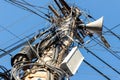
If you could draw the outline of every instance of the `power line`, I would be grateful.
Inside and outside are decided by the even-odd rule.
[[[14,51],[24,45],[28,43],[29,41],[30,43],[30,44],[34,42],[35,40],[43,35],[48,32],[50,32],[48,31],[52,28],[50,28],[48,29],[43,32],[41,32],[35,36],[26,41],[23,42],[14,47],[10,49],[4,53],[0,54],[0,58],[1,58],[10,53]],[[7,48],[12,46],[17,43],[22,41],[28,37],[29,37],[35,33],[32,33],[32,34],[22,39],[11,45],[7,47]],[[41,30],[42,30],[42,29],[41,28]]]
[[[94,56],[104,63],[105,64],[110,68],[116,72],[120,75],[120,72],[118,71],[106,62],[95,54],[90,50],[86,47],[84,47],[85,50],[89,52]]]
[[[27,14],[29,15],[25,15],[18,19],[14,22],[4,28],[8,29],[8,27],[12,27],[19,22],[20,22],[27,18],[31,16],[31,14]],[[5,30],[5,29],[1,30],[0,31],[1,32]]]
[[[1,27],[8,32],[15,37],[19,39],[22,39],[20,38],[15,34],[3,26],[1,24],[0,27]]]
[[[92,65],[85,60],[83,61],[87,64],[99,73],[104,77],[109,80],[110,80],[110,78],[104,74]],[[13,51],[19,47],[19,45],[17,45],[17,46],[13,48],[11,50],[7,50],[9,51],[4,53],[9,53],[9,52]],[[103,61],[101,62],[103,62],[110,67],[113,67],[111,66],[100,58],[99,57],[97,58]],[[113,70],[115,70],[114,67]],[[24,44],[23,42],[22,45]],[[96,54],[95,56],[97,57]],[[1,54],[0,56],[2,56]],[[32,41],[32,40],[31,39],[31,41]],[[20,46],[21,46],[21,45],[20,44]],[[90,52],[90,51],[89,50],[89,52]],[[6,54],[4,54],[4,55],[5,55]]]
[[[101,41],[94,37],[93,41],[94,39],[94,41],[105,49],[115,57],[119,60],[120,60],[120,56],[117,54],[112,50],[111,49],[104,46]],[[99,42],[98,43],[98,41],[99,41]]]
[[[117,24],[117,25],[111,28],[110,30],[112,30],[120,26],[120,24]]]
[[[27,44],[28,41],[25,41],[12,48],[8,50],[1,54],[0,53],[0,58],[1,58],[10,53],[14,51],[24,45]],[[27,38],[22,38],[24,39],[20,39],[20,40],[16,42],[11,45],[9,45],[9,46],[4,49],[6,49],[13,46],[14,45],[24,40],[25,39]],[[33,32],[32,34],[28,36],[28,37],[34,34]],[[31,37],[30,41],[32,39]]]
[[[4,52],[4,53],[8,52],[2,49],[0,49],[0,51]],[[11,56],[12,56],[10,53],[8,54]]]
[[[120,40],[120,37],[117,35],[112,31],[110,29],[103,25],[105,28],[106,29],[111,33],[117,38]],[[120,25],[120,24],[116,26],[116,27]]]
[[[44,19],[48,21],[50,21],[50,20],[42,16],[36,12],[29,8],[21,4],[22,3],[18,1],[6,0],[5,1],[10,3],[18,7],[28,11],[33,13]]]
[[[101,75],[108,80],[112,80],[107,76],[96,68],[87,61],[85,60],[83,60],[85,63],[96,71]]]
[[[33,33],[27,36],[14,43],[10,45],[3,49],[7,49],[23,41],[27,38],[26,37],[29,37],[35,34],[36,33]]]
[[[31,31],[32,30],[34,30],[32,29],[40,25],[41,23],[37,24],[35,26],[31,26],[30,29],[29,29],[25,31],[19,35],[17,36],[21,36],[25,37],[25,33],[27,33]],[[10,42],[11,41],[15,39],[16,38],[13,38],[9,40],[4,43],[0,44],[0,46],[2,45],[6,45],[5,44]],[[30,34],[29,36],[30,37],[30,35],[32,36],[33,34],[34,36],[35,32],[31,34]],[[13,43],[13,44],[12,46],[11,44],[11,48],[13,46],[15,46],[13,45],[18,43]],[[16,41],[18,42],[22,42],[25,38],[21,41]],[[41,29],[37,31],[43,30]],[[8,47],[4,49],[10,48]],[[27,37],[28,37],[28,36],[27,36]]]

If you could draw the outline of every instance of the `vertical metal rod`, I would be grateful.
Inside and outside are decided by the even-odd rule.
[[[63,14],[63,12],[61,7],[57,1],[58,0],[54,0],[54,1],[58,7],[62,12]]]
[[[63,0],[59,0],[61,4],[61,5],[67,7],[65,8],[69,10],[67,11],[71,11],[71,9],[67,3]]]
[[[48,6],[51,11],[58,17],[60,17],[60,14],[50,5]]]

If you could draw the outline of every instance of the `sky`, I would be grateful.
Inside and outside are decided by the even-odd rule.
[[[34,35],[38,33],[41,28],[47,27],[49,26],[49,22],[36,15],[32,13],[19,8],[9,3],[4,1],[5,0],[0,0],[0,49],[5,49],[6,51],[12,48],[8,46],[31,34],[35,32],[35,34]],[[108,29],[112,29],[113,32],[120,37],[120,31],[119,33],[120,27],[120,26],[117,27],[113,29],[112,28],[119,24],[120,24],[120,19],[119,21],[120,15],[120,0],[77,0],[66,0],[70,5],[74,5],[85,11],[96,19],[98,19],[103,16],[104,18],[104,24]],[[103,73],[107,76],[112,80],[120,80],[120,74],[117,73],[110,68],[102,62],[88,52],[83,48],[80,48],[80,50],[84,57],[86,61],[87,61]],[[87,47],[103,60],[120,72],[120,60],[114,56],[109,52],[102,47],[97,44],[93,41],[88,44],[86,44]],[[83,61],[81,65],[80,65],[79,69],[75,75],[71,77],[71,80],[108,80],[105,78],[89,66],[85,63]],[[111,46],[110,49],[117,52],[116,53],[119,57],[120,55],[120,39],[116,38],[115,36],[108,32],[106,32],[107,30],[104,26],[103,28],[103,34]],[[31,1],[32,4],[39,5],[39,6],[47,8],[47,7],[49,4],[53,4],[53,0],[25,0],[27,1]],[[11,63],[10,65],[11,57],[10,55],[7,55],[1,58],[0,59],[0,65],[4,65],[7,69],[11,69]],[[10,54],[14,55],[20,51],[20,49],[16,50]],[[47,9],[45,9],[41,8],[42,11],[47,12],[48,12]],[[13,47],[17,45],[17,42],[16,44],[11,47]],[[0,52],[1,55],[4,52]],[[24,41],[28,39],[26,37],[26,39]]]

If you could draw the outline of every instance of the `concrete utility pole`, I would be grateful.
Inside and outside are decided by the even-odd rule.
[[[71,45],[76,42],[82,45],[84,42],[83,38],[86,36],[90,36],[90,37],[95,33],[102,37],[102,40],[105,40],[105,41],[107,45],[107,42],[104,38],[101,33],[102,31],[102,24],[103,18],[98,19],[97,21],[86,24],[85,25],[79,17],[80,17],[82,13],[81,12],[77,7],[71,6],[71,7],[63,0],[54,0],[60,11],[59,12],[52,7],[54,6],[49,5],[48,7],[51,11],[53,14],[54,15],[49,15],[50,22],[52,25],[49,29],[38,35],[33,38],[32,40],[28,41],[28,44],[17,54],[12,58],[11,63],[13,67],[13,69],[11,70],[13,78],[16,80],[68,80],[70,76],[72,76],[75,74],[84,58],[76,46]],[[36,38],[41,38],[42,36],[42,40],[38,43],[33,45],[30,44],[34,42]]]

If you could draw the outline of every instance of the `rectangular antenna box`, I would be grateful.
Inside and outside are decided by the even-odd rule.
[[[77,71],[84,58],[81,53],[78,49],[77,47],[73,47],[71,51],[69,53],[65,58],[62,63],[60,67],[62,68],[60,69],[63,69],[66,73],[70,74],[68,75],[70,76],[74,75]]]

